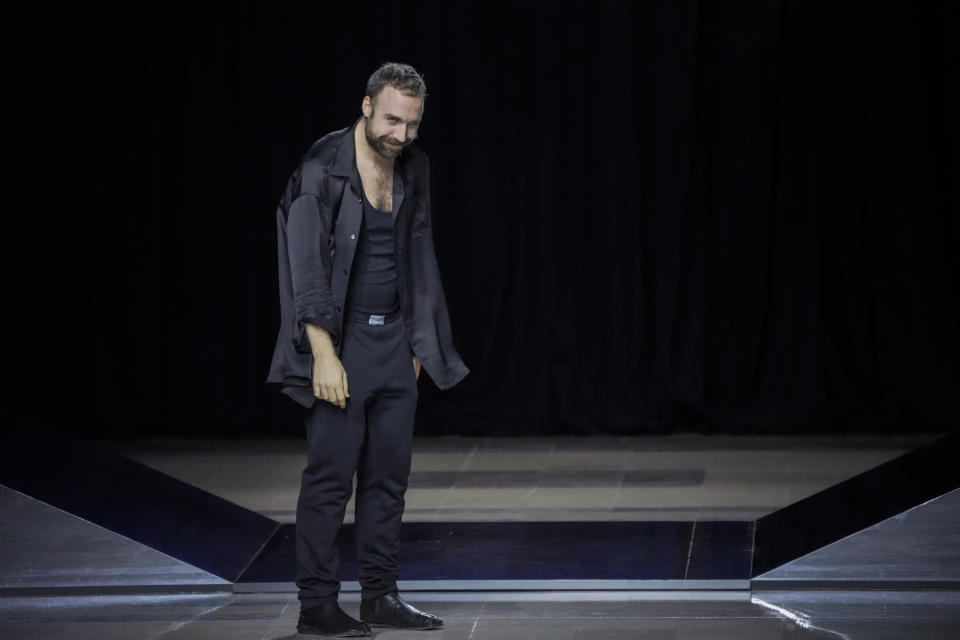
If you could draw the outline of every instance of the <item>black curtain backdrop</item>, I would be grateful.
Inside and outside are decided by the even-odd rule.
[[[109,436],[294,434],[302,429],[296,405],[263,385],[279,322],[274,210],[286,178],[313,140],[356,119],[367,75],[383,60],[408,61],[424,73],[430,90],[420,139],[433,161],[435,233],[457,344],[473,372],[463,384],[443,394],[423,380],[418,433],[435,434],[902,431],[954,429],[957,382],[957,26],[947,2],[663,1],[468,3],[414,0],[403,2],[116,6],[112,3],[35,7],[2,26],[7,71],[6,308],[7,411],[15,417],[52,422],[75,432]]]

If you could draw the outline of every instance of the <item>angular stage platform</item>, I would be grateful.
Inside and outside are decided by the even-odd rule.
[[[915,522],[932,513],[941,521],[927,523],[946,543],[955,543],[948,527],[957,522],[956,497],[948,494],[960,485],[954,463],[958,448],[954,437],[879,438],[754,438],[677,436],[660,438],[470,439],[418,440],[401,546],[403,588],[407,590],[742,590],[783,586],[836,586],[845,575],[812,567],[843,564],[829,554],[858,545],[850,541],[829,547],[853,534],[881,540],[893,517]],[[292,515],[302,451],[300,441],[160,442],[91,445],[39,434],[5,450],[2,475],[7,578],[1,588],[10,596],[66,588],[78,592],[115,592],[122,589],[259,592],[293,591],[294,564]],[[73,549],[113,548],[123,569],[109,580],[70,574],[68,561],[52,573],[18,570],[9,558],[27,557],[30,546],[58,535],[69,530]],[[342,534],[342,575],[347,591],[357,588],[351,523]],[[924,587],[955,588],[960,582],[950,571],[921,578]],[[851,586],[892,580],[889,573],[849,575]],[[908,575],[886,584],[913,584]],[[795,563],[819,549],[802,568]],[[108,543],[112,533],[124,544]],[[162,567],[167,556],[178,564]]]
[[[450,640],[683,638],[690,640],[950,639],[960,624],[960,492],[956,487],[956,441],[932,436],[889,438],[746,438],[677,436],[660,438],[417,441],[402,543],[402,587],[411,601],[445,618],[444,630],[415,635]],[[292,640],[298,607],[293,582],[292,521],[303,449],[300,441],[161,441],[88,445],[45,433],[0,452],[0,637],[28,640],[130,638]],[[356,616],[358,596],[349,523],[342,538],[345,610]],[[403,631],[378,631],[385,638],[414,637]]]

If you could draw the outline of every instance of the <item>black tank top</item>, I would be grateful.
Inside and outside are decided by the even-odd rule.
[[[392,212],[379,211],[371,203],[363,193],[363,218],[348,289],[347,308],[352,311],[373,314],[387,314],[396,310],[399,305],[397,274],[394,250],[394,233]]]

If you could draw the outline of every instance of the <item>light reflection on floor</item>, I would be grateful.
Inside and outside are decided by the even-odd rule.
[[[376,636],[388,639],[417,638],[424,640],[589,639],[766,640],[782,638],[798,640],[848,640],[893,638],[915,640],[951,638],[952,629],[960,628],[960,594],[953,592],[780,592],[752,598],[744,592],[736,599],[699,594],[672,593],[664,600],[649,592],[638,600],[625,593],[603,600],[585,598],[583,593],[542,594],[534,601],[527,594],[508,593],[492,594],[408,594],[409,600],[445,619],[445,629],[434,632],[377,631]],[[29,640],[54,638],[99,639],[124,638],[228,638],[270,640],[293,637],[298,607],[293,596],[208,594],[204,595],[87,596],[66,598],[0,598],[0,637]],[[344,610],[356,615],[356,597],[343,600]]]

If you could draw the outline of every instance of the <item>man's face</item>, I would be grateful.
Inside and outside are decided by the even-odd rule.
[[[369,97],[364,97],[363,110],[365,116],[364,131],[368,143],[378,154],[387,159],[394,159],[416,138],[423,111],[423,98],[405,95],[390,86],[385,86],[372,102]]]

